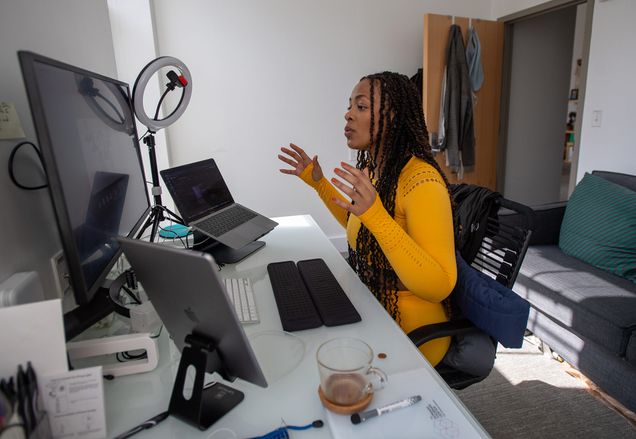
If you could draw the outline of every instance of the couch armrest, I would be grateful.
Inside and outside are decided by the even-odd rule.
[[[534,213],[535,227],[530,238],[529,245],[557,245],[558,243],[561,224],[564,215],[567,202],[560,202],[552,203],[531,207]],[[520,215],[513,212],[503,212],[499,214],[499,221],[512,226],[521,225],[523,219]]]
[[[562,202],[552,203],[533,207],[536,217],[537,227],[530,240],[529,245],[558,245],[561,224],[564,216],[567,202]]]

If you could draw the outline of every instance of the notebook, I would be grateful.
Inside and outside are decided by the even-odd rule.
[[[185,223],[193,228],[213,238],[217,241],[234,249],[239,249],[263,236],[275,227],[277,223],[262,215],[235,202],[214,160],[209,159],[163,170],[160,173]]]

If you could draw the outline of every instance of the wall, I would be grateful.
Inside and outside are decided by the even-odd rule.
[[[547,2],[543,0],[492,0],[492,18],[495,19],[521,11],[525,9],[533,7]]]
[[[113,43],[117,65],[117,78],[130,84],[131,94],[138,75],[146,65],[157,57],[157,53],[150,0],[107,0],[113,39]],[[148,113],[154,111],[154,105],[158,102],[167,81],[158,74],[149,81],[144,94],[144,102],[153,105],[146,105]],[[169,167],[168,151],[165,130],[159,130],[155,136],[155,151],[158,169],[164,169]],[[147,181],[151,181],[151,170],[147,147],[140,142]],[[164,206],[173,209],[174,205],[161,178],[159,182],[162,189],[162,200]],[[137,120],[137,129],[140,137],[146,132],[146,127]],[[160,114],[160,118],[165,116],[164,112]],[[173,111],[171,106],[167,111]]]
[[[216,158],[229,186],[237,200],[268,216],[310,213],[329,237],[342,246],[344,232],[309,188],[297,179],[277,172],[282,165],[276,157],[280,147],[293,142],[305,148],[311,154],[317,154],[328,176],[333,176],[333,167],[350,158],[343,135],[344,115],[352,88],[363,75],[384,70],[394,70],[412,76],[422,64],[423,17],[426,12],[490,18],[491,0],[399,0],[395,1],[375,0],[274,0],[259,2],[246,0],[224,1],[184,1],[176,8],[173,1],[155,0],[154,4],[159,54],[176,56],[187,64],[193,76],[193,96],[187,111],[168,131],[171,165],[178,165],[210,157]]]
[[[16,52],[20,50],[29,50],[111,76],[116,74],[114,54],[106,1],[58,0],[54,2],[44,0],[3,0],[0,4],[0,85],[0,100],[15,103],[27,140],[37,142]],[[35,270],[39,272],[46,296],[54,298],[53,279],[49,259],[61,248],[52,207],[46,190],[25,191],[13,186],[6,171],[6,164],[12,147],[23,139],[10,140],[0,140],[0,196],[0,228],[3,232],[2,250],[0,254],[0,282],[15,272]],[[36,160],[26,159],[17,161],[19,173],[31,174],[33,182],[42,176]]]
[[[577,181],[583,177],[585,172],[599,169],[636,174],[636,137],[634,133],[634,119],[633,104],[636,100],[636,90],[633,86],[633,77],[636,70],[636,57],[633,43],[636,39],[636,29],[633,25],[636,15],[636,3],[632,0],[610,0],[603,2],[596,2],[594,10],[584,109],[582,123],[581,142],[577,172]],[[592,112],[602,110],[601,127],[592,127]]]

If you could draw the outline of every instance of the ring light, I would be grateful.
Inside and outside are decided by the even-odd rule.
[[[138,240],[148,227],[152,226],[149,241],[153,241],[160,227],[160,223],[165,219],[171,219],[178,224],[184,224],[183,219],[163,205],[161,196],[162,192],[159,182],[159,172],[157,166],[154,135],[158,130],[169,126],[177,120],[184,112],[189,102],[192,93],[191,76],[187,66],[175,57],[164,56],[156,59],[147,64],[139,74],[133,88],[133,105],[135,114],[141,123],[147,127],[148,131],[141,139],[148,146],[149,158],[152,180],[152,188],[151,192],[155,201],[148,218],[137,234]],[[169,66],[174,68],[180,72],[178,73],[170,69],[166,75],[169,81],[165,86],[165,90],[156,105],[156,110],[153,117],[149,117],[146,113],[143,101],[145,89],[151,77],[161,69]],[[182,88],[181,97],[175,109],[166,117],[162,119],[157,119],[164,97],[176,88]]]
[[[172,124],[183,114],[189,102],[192,93],[191,76],[189,71],[185,64],[176,58],[168,56],[164,56],[156,59],[147,64],[138,76],[133,89],[133,101],[135,113],[140,122],[148,128],[151,132],[155,132]],[[163,119],[156,120],[146,114],[143,102],[145,89],[151,77],[162,68],[169,66],[176,67],[180,72],[180,76],[185,82],[180,102],[172,113]]]

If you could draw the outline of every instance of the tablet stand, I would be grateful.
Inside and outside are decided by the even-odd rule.
[[[169,413],[174,416],[204,431],[242,401],[244,397],[243,393],[217,382],[210,387],[204,388],[205,372],[217,372],[226,377],[227,375],[215,343],[204,336],[189,334],[185,340],[187,346],[183,348],[180,362],[175,381],[169,406]],[[187,372],[191,365],[195,371],[193,387],[191,392],[185,387]]]

